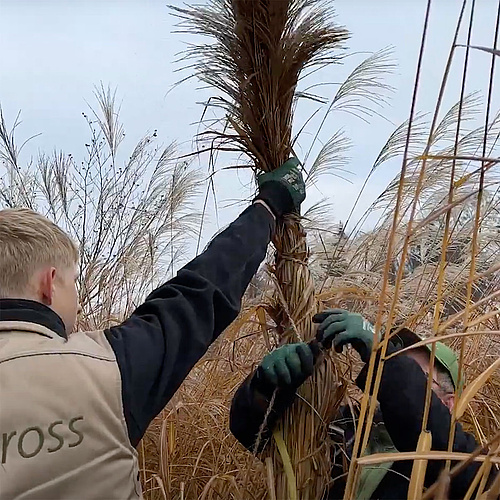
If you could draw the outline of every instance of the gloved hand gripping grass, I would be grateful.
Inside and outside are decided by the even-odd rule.
[[[333,345],[336,352],[342,352],[344,346],[350,344],[359,354],[363,362],[369,362],[370,357],[373,346],[374,326],[364,318],[361,314],[353,313],[340,309],[331,309],[315,315],[313,318],[313,323],[319,323],[316,338],[323,348],[328,349]]]
[[[313,374],[315,365],[321,353],[320,348],[316,340],[306,343],[304,342],[284,345],[267,354],[259,365],[256,372],[256,379],[260,392],[270,399],[267,410],[257,435],[253,449],[253,454],[256,454],[260,447],[262,435],[275,402],[278,391],[294,392]]]
[[[259,188],[259,193],[256,198],[266,202],[278,218],[287,213],[294,212],[299,213],[300,207],[306,196],[305,184],[300,169],[300,161],[296,158],[291,158],[282,165],[273,171],[262,173],[257,176],[257,181]],[[268,195],[272,192],[272,196]]]
[[[262,389],[266,395],[271,396],[276,389],[284,389],[297,390],[312,373],[322,351],[334,347],[337,352],[342,352],[344,346],[350,344],[356,349],[365,363],[369,361],[373,345],[374,326],[361,315],[340,309],[331,309],[315,315],[312,321],[319,324],[315,340],[305,343],[286,344],[266,355],[257,369],[257,378]]]
[[[276,349],[264,357],[257,370],[257,376],[264,393],[268,395],[273,393],[275,389],[286,389],[295,390],[302,385],[307,378],[312,375],[319,350],[316,344],[308,344],[303,343],[286,344]]]

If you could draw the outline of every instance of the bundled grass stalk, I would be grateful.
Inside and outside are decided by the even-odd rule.
[[[297,84],[305,69],[337,61],[331,50],[338,48],[347,37],[347,32],[334,24],[331,2],[323,0],[211,0],[207,6],[190,10],[175,8],[177,14],[199,33],[215,38],[216,43],[196,47],[190,55],[196,58],[196,76],[223,93],[214,102],[224,110],[230,125],[221,132],[208,131],[217,148],[242,152],[249,157],[257,173],[271,171],[284,163],[292,154],[292,125],[294,106],[297,97],[315,97],[297,92]],[[335,390],[337,378],[331,362],[325,362],[301,394],[307,405],[300,401],[285,418],[279,430],[285,442],[295,473],[298,498],[321,498],[330,472],[329,450],[326,445],[327,431],[324,421],[338,401],[339,394]],[[274,238],[275,254],[272,271],[277,288],[270,311],[281,343],[311,339],[314,335],[311,319],[317,308],[313,280],[308,268],[308,251],[305,232],[298,216],[287,219],[278,229]],[[289,498],[294,485],[288,485],[279,453],[275,447],[273,451],[277,498]]]

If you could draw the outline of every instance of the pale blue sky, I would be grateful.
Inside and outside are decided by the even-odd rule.
[[[122,105],[121,115],[127,134],[124,150],[149,130],[157,129],[164,143],[176,139],[188,153],[202,110],[201,101],[211,94],[206,90],[200,90],[197,82],[189,81],[172,90],[172,85],[181,77],[173,61],[190,37],[172,33],[175,23],[164,0],[0,0],[0,98],[7,120],[12,121],[20,109],[23,123],[18,131],[20,139],[42,132],[26,149],[27,156],[41,150],[61,149],[78,157],[83,155],[88,131],[80,113],[88,110],[86,102],[93,103],[93,86],[102,82],[117,88]],[[351,52],[371,52],[393,45],[398,68],[396,74],[388,76],[387,81],[397,89],[389,105],[382,111],[387,120],[376,117],[368,124],[342,113],[332,114],[320,137],[324,141],[342,127],[353,140],[352,161],[345,167],[355,173],[352,184],[329,176],[321,184],[321,192],[316,187],[310,190],[307,201],[312,202],[326,196],[333,202],[335,219],[345,218],[371,164],[393,128],[408,116],[426,0],[335,0],[338,22],[346,26],[353,35],[347,44]],[[419,109],[429,112],[433,109],[460,6],[461,0],[434,0],[422,82],[419,97]],[[224,225],[236,216],[240,207],[229,206],[232,200],[250,195],[247,174],[232,171],[217,174],[216,179],[219,202],[219,225]],[[478,0],[473,41],[477,45],[491,46],[498,0]],[[490,55],[475,51],[469,72],[468,91],[487,89]],[[340,82],[364,56],[357,54],[346,60],[344,67],[335,66],[318,73],[309,83],[320,81]],[[374,179],[364,197],[358,213],[366,208],[396,172],[399,165],[391,164]],[[445,99],[447,105],[453,104],[459,97],[460,66],[458,58]],[[314,107],[300,107],[301,119],[313,112]],[[216,229],[214,221],[206,230],[206,237]],[[495,92],[496,110],[500,105],[500,93]],[[334,87],[324,93],[333,95]],[[497,71],[497,90],[500,78]]]

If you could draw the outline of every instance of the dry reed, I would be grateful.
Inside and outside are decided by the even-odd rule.
[[[125,135],[119,116],[114,93],[102,87],[96,90],[97,110],[83,115],[89,127],[89,138],[86,143],[86,155],[80,162],[70,154],[56,151],[52,154],[41,152],[35,160],[24,160],[21,153],[25,142],[19,147],[15,136],[18,121],[9,129],[0,109],[0,207],[26,207],[39,211],[61,226],[76,240],[80,249],[80,275],[78,284],[83,311],[79,327],[89,329],[102,328],[130,314],[151,290],[173,275],[174,269],[185,259],[186,245],[194,236],[200,217],[194,209],[201,177],[188,163],[176,161],[176,145],[162,146],[158,141],[156,132],[148,134],[139,140],[128,155],[120,147]]]
[[[359,231],[363,218],[350,236],[337,229],[322,233],[314,243],[316,253],[308,271],[302,266],[308,256],[302,232],[280,233],[276,243],[279,252],[283,240],[299,262],[277,276],[279,266],[274,262],[271,266],[272,283],[278,290],[270,304],[265,296],[261,306],[268,314],[250,312],[231,327],[229,335],[242,334],[248,343],[251,361],[257,362],[264,351],[287,336],[308,338],[309,325],[295,321],[294,310],[303,310],[298,319],[305,321],[316,300],[326,306],[335,305],[362,312],[377,323],[377,329],[401,320],[431,340],[441,337],[459,349],[461,368],[467,380],[481,380],[458,401],[457,408],[466,411],[461,419],[467,429],[475,433],[482,445],[491,444],[499,429],[499,371],[487,371],[499,354],[498,293],[498,157],[498,118],[489,113],[491,100],[486,101],[487,117],[485,125],[470,129],[466,126],[482,104],[477,95],[466,96],[463,85],[458,104],[442,115],[439,104],[446,89],[446,69],[437,109],[430,124],[416,110],[416,91],[410,118],[395,131],[375,161],[367,181],[386,160],[403,157],[403,171],[379,197],[366,215],[379,211],[380,219],[375,229],[366,235]],[[242,11],[236,8],[239,2],[210,2],[208,8],[178,11],[201,33],[215,38],[217,43],[194,49],[192,55],[202,56],[194,66],[196,75],[223,93],[214,100],[228,114],[228,124],[217,131],[212,128],[202,137],[215,141],[209,147],[246,152],[255,165],[266,171],[268,165],[277,166],[275,150],[260,152],[262,146],[282,148],[291,136],[275,131],[276,124],[288,124],[290,116],[286,107],[283,122],[273,115],[274,123],[263,131],[267,108],[262,108],[249,90],[259,80],[258,69],[265,59],[261,57],[242,84],[237,54],[245,54],[240,60],[248,65],[247,55],[261,54],[252,44],[258,36],[249,41],[247,32],[237,20]],[[233,456],[236,482],[225,480],[211,498],[274,498],[274,486],[283,497],[289,494],[279,462],[249,462],[243,479],[239,476],[246,459]],[[318,436],[296,410],[285,418],[285,425],[293,428],[298,441],[291,443],[286,435],[287,450],[298,473],[298,490],[301,498],[316,498],[327,484],[323,464],[299,469],[297,460]],[[351,467],[346,498],[353,498],[360,467],[369,459],[361,457],[370,430],[374,407],[366,396],[359,399],[366,426],[361,426]],[[246,354],[223,343],[218,354],[235,370],[240,369],[237,356]],[[351,359],[340,356],[335,361],[340,378],[352,378],[355,367]],[[209,373],[210,386],[223,389],[227,372]],[[422,476],[412,478],[412,498],[422,498]],[[250,93],[261,120],[241,114],[253,112],[242,89]],[[479,457],[491,466],[498,461],[493,447],[485,456],[486,447]],[[275,93],[262,84],[259,96],[269,106]],[[345,149],[338,138],[327,146],[333,151],[329,161]],[[315,300],[311,299],[310,271],[320,286]],[[372,359],[371,375],[378,386],[382,364],[375,366]],[[246,370],[234,375],[233,388],[251,369],[249,362]],[[434,491],[444,498],[446,491],[444,478]],[[310,292],[304,296],[291,283],[294,279]],[[423,451],[407,455],[422,460],[430,458]],[[184,488],[198,480],[181,475]],[[451,65],[459,37],[454,40],[449,61]],[[206,360],[201,365],[204,374],[213,361]],[[178,488],[166,493],[180,499]],[[214,473],[220,478],[219,467],[212,460]],[[198,385],[199,403],[203,401],[204,392]],[[247,47],[241,47],[242,32],[246,37]],[[270,19],[257,23],[259,31]],[[306,401],[318,404],[307,392]],[[480,490],[486,486],[483,478],[479,477]],[[207,440],[202,449],[215,446]],[[444,452],[439,457],[458,458]],[[369,457],[374,464],[383,457]],[[198,412],[204,413],[203,404],[198,404]],[[301,398],[297,406],[308,407]],[[356,397],[356,392],[349,389],[349,397]],[[200,420],[204,418],[198,413],[191,418]],[[266,8],[267,2],[252,2]],[[313,390],[325,388],[314,384]],[[224,441],[233,439],[225,433]]]
[[[299,79],[308,68],[335,62],[333,50],[338,49],[347,37],[347,32],[333,23],[332,11],[327,2],[315,0],[286,0],[278,2],[269,0],[215,0],[194,9],[173,8],[188,27],[215,40],[214,44],[197,46],[187,56],[196,58],[194,65],[196,77],[219,90],[219,95],[211,101],[226,112],[227,125],[222,131],[212,128],[202,135],[214,142],[214,149],[230,149],[245,152],[257,173],[276,169],[293,154],[292,128],[294,104],[298,97],[310,97],[296,92]],[[327,435],[326,416],[330,414],[341,399],[342,390],[334,365],[325,361],[318,369],[313,379],[302,388],[302,395],[311,406],[297,404],[284,419],[276,432],[283,436],[287,451],[286,456],[276,448],[271,449],[275,474],[276,496],[296,498],[298,490],[302,498],[320,498],[324,491],[325,481],[329,474],[329,449],[325,446]],[[311,318],[317,311],[313,280],[307,266],[308,252],[305,234],[299,219],[293,215],[279,226],[274,237],[275,255],[271,271],[276,284],[276,292],[266,312],[275,324],[280,343],[313,339],[314,333]],[[285,467],[289,456],[292,467]]]
[[[303,230],[295,220],[276,237],[277,256],[271,265],[271,281],[259,275],[248,293],[245,310],[193,371],[163,413],[155,420],[140,446],[142,478],[146,499],[250,499],[279,498],[274,491],[287,491],[279,459],[263,463],[238,445],[228,431],[228,408],[235,388],[269,349],[288,338],[309,338],[313,333],[308,319],[318,304],[362,312],[380,327],[402,319],[431,342],[439,337],[460,352],[460,367],[470,387],[457,402],[455,414],[484,447],[471,458],[485,462],[477,477],[478,491],[467,498],[498,498],[500,479],[485,493],[487,471],[499,463],[500,370],[488,371],[500,357],[499,158],[500,118],[490,110],[500,9],[491,49],[491,83],[486,101],[484,125],[470,128],[466,126],[484,102],[464,92],[469,58],[474,56],[470,36],[466,43],[461,94],[456,106],[442,114],[439,101],[431,125],[416,110],[416,94],[411,118],[396,129],[376,160],[366,182],[386,160],[403,157],[403,169],[367,212],[380,214],[378,226],[366,234],[359,232],[364,216],[350,235],[336,228],[309,235],[314,258],[310,259]],[[151,149],[153,136],[142,140],[122,168],[116,160],[121,131],[113,106],[113,95],[102,91],[98,100],[103,109],[96,122],[89,119],[92,134],[88,157],[80,168],[69,155],[41,156],[35,166],[22,166],[13,132],[0,119],[1,205],[39,208],[65,227],[82,243],[83,290],[87,326],[104,325],[123,316],[165,272],[179,257],[180,238],[193,224],[191,204],[194,188],[184,166],[174,162],[172,150]],[[258,64],[243,58],[244,71],[234,63],[242,44],[251,45],[249,25],[242,24],[244,9],[261,2],[216,1],[206,10],[178,12],[195,21],[202,32],[215,37],[219,44],[205,46],[207,58],[196,67],[196,73],[227,96],[214,101],[230,115],[230,127],[204,136],[221,148],[244,150],[261,171],[277,167],[292,151],[291,121],[298,70],[269,84],[288,89],[279,94],[248,84],[248,66]],[[284,421],[300,448],[295,456],[287,434],[288,450],[298,471],[297,484],[302,498],[317,498],[328,484],[328,465],[325,459],[298,465],[297,461],[312,450],[324,459],[329,450],[327,438],[317,450],[313,445],[323,435],[303,413],[314,413],[303,399]],[[352,380],[358,365],[350,353],[335,357],[335,373],[328,370],[328,379],[310,384],[302,397],[318,409],[325,424],[343,395],[330,392],[337,380]],[[381,455],[361,457],[374,409],[369,399],[349,385],[344,398],[360,401],[366,432],[359,433],[345,498],[353,498],[360,467],[388,459]],[[397,459],[454,459],[437,484],[424,492],[415,475],[413,498],[446,498],[450,477],[468,462],[465,456],[422,451],[398,455]],[[310,176],[320,175],[322,165],[338,166],[334,159],[346,146],[337,135]],[[275,47],[279,30],[265,35],[275,43],[252,48],[247,55],[259,54],[259,66]],[[145,193],[134,187],[139,177],[155,165]],[[328,49],[335,48],[346,34],[335,27],[335,38],[320,38]],[[289,37],[301,25],[293,15],[284,25]],[[269,3],[309,8],[316,2],[306,1]],[[474,4],[464,1],[464,19],[472,20]],[[283,11],[275,11],[276,26],[283,30]],[[371,376],[378,380],[382,366],[372,364]],[[455,40],[449,55],[452,62],[460,45]],[[320,64],[333,61],[321,55],[315,61]],[[357,72],[349,83],[361,85]],[[259,116],[271,117],[271,122],[255,120]],[[165,191],[175,203],[165,203]],[[318,26],[306,23],[303,29]],[[298,30],[300,36],[312,34]]]

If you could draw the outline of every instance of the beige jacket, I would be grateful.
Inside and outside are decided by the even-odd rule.
[[[45,327],[31,323],[1,321],[0,326],[0,392],[2,404],[0,411],[1,462],[0,467],[0,500],[57,499],[138,499],[142,497],[138,477],[138,464],[137,453],[130,443],[122,408],[120,372],[112,349],[102,331],[73,333],[67,341]]]

